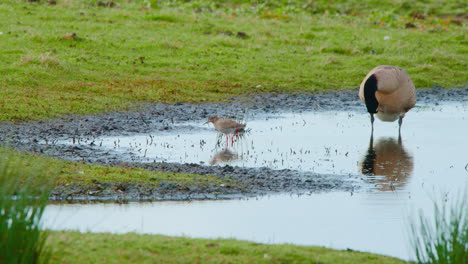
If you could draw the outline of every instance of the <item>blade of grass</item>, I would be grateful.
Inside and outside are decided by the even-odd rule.
[[[417,220],[410,223],[410,240],[416,260],[418,264],[450,264],[467,263],[468,259],[468,206],[465,202],[468,197],[468,193],[465,192],[448,206],[445,199],[434,200],[434,215],[433,219],[427,218],[423,212],[419,210]]]
[[[44,177],[44,174],[57,174],[48,167],[47,163],[42,163],[35,160],[30,156],[20,155],[19,153],[1,148],[0,151],[0,263],[48,263],[51,255],[51,249],[44,247],[48,232],[41,232],[40,221],[48,201],[53,181],[53,177]]]

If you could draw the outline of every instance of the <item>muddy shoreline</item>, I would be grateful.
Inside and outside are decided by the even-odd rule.
[[[105,201],[166,200],[221,199],[238,198],[277,193],[305,194],[315,192],[336,190],[352,192],[366,187],[358,175],[327,175],[289,170],[275,170],[267,168],[244,168],[232,166],[207,166],[195,164],[183,164],[158,162],[146,163],[136,158],[130,160],[122,158],[120,154],[102,150],[94,143],[93,138],[104,136],[120,136],[150,133],[156,131],[177,131],[181,129],[191,129],[180,125],[189,121],[202,122],[212,115],[217,115],[225,117],[253,116],[283,112],[324,111],[337,110],[355,112],[365,112],[365,108],[359,100],[357,93],[353,92],[337,92],[322,94],[302,94],[298,95],[280,94],[257,95],[249,98],[235,98],[229,103],[208,103],[196,105],[183,103],[169,104],[148,104],[141,106],[138,111],[108,113],[99,115],[77,116],[68,116],[55,120],[15,124],[10,122],[0,123],[0,139],[3,144],[16,149],[92,164],[143,168],[158,171],[193,173],[218,177],[222,179],[229,179],[239,183],[219,186],[211,185],[184,186],[168,182],[161,182],[158,187],[150,187],[140,184],[133,185],[125,183],[107,183],[96,181],[91,186],[59,186],[53,191],[51,200],[90,201],[94,200]],[[435,89],[417,90],[418,106],[435,105],[442,101],[468,101],[468,88],[454,89]],[[76,145],[67,145],[57,144],[57,140],[76,140]]]

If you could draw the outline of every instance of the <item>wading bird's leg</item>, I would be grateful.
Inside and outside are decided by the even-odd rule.
[[[240,129],[237,129],[233,135],[233,137],[237,135],[240,131]]]
[[[242,129],[237,129],[232,136],[232,140],[231,145],[233,145],[234,141],[234,137],[238,135],[238,134],[241,130]]]
[[[237,129],[232,136],[232,140],[231,144],[233,145],[234,141],[234,137],[236,137],[240,131],[240,129]]]

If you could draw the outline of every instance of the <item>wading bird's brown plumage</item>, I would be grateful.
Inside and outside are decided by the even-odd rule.
[[[208,119],[208,121],[204,124],[212,122],[215,128],[215,129],[222,133],[226,135],[226,139],[228,143],[229,138],[229,134],[233,134],[232,139],[232,145],[234,138],[234,136],[245,128],[246,124],[243,124],[227,119],[220,118],[216,116],[213,116]]]
[[[372,129],[373,129],[374,113],[381,121],[392,122],[399,119],[399,128],[401,128],[402,121],[406,113],[415,106],[416,100],[416,91],[413,83],[406,71],[399,67],[393,66],[382,65],[376,67],[370,71],[364,79],[360,86],[359,95],[360,99],[366,104],[367,109],[371,116]]]

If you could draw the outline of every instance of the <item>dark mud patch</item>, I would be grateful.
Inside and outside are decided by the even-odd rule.
[[[92,201],[97,200],[101,201],[112,200],[120,202],[134,201],[179,200],[224,199],[250,197],[275,193],[307,194],[326,191],[337,190],[353,192],[360,187],[360,181],[354,176],[342,176],[318,174],[310,172],[300,172],[292,170],[274,170],[267,168],[244,168],[227,165],[223,166],[203,166],[196,164],[156,163],[136,163],[112,164],[108,166],[119,166],[135,168],[144,168],[148,170],[193,173],[204,175],[211,175],[228,181],[222,184],[195,183],[189,186],[174,182],[163,181],[156,187],[145,184],[109,183],[96,181],[91,185],[75,185],[59,186],[53,190],[51,199],[61,201]]]
[[[365,112],[365,108],[359,100],[356,92],[335,92],[325,94],[275,95],[271,94],[254,96],[248,98],[235,98],[229,103],[209,103],[196,105],[183,103],[169,104],[145,104],[137,111],[108,113],[100,115],[76,116],[67,116],[57,120],[15,124],[7,122],[0,125],[1,142],[12,148],[85,163],[112,166],[136,167],[159,171],[193,173],[204,175],[212,175],[221,179],[237,182],[234,184],[214,185],[198,184],[186,186],[172,182],[161,182],[155,187],[139,184],[96,182],[88,186],[71,185],[58,187],[53,191],[52,199],[61,200],[170,200],[193,199],[219,199],[252,196],[271,193],[303,193],[334,190],[351,191],[366,186],[357,175],[327,175],[289,170],[275,170],[267,168],[248,168],[228,166],[205,166],[194,164],[162,163],[143,163],[138,157],[124,158],[119,153],[100,149],[95,139],[102,136],[122,136],[149,133],[160,130],[176,132],[181,129],[192,129],[179,125],[185,122],[202,122],[212,115],[236,118],[248,115],[272,114],[284,112],[322,111],[345,110],[352,112]],[[447,90],[436,88],[427,90],[418,90],[418,105],[436,105],[442,101],[468,101],[468,88]],[[61,140],[72,140],[78,144],[72,145],[56,144]]]

